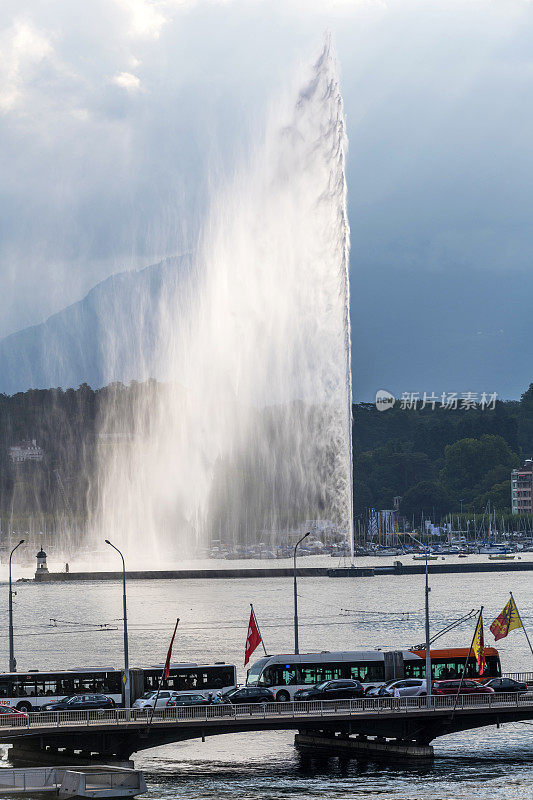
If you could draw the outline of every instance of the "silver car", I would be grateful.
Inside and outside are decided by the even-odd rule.
[[[381,687],[377,694],[382,697],[398,696],[403,697],[405,696],[418,697],[427,695],[426,679],[412,679],[406,679],[390,682],[385,686]]]

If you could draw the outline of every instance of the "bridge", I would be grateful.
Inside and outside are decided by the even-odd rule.
[[[100,762],[129,759],[133,753],[168,743],[223,734],[268,730],[297,730],[296,742],[303,747],[337,749],[341,747],[369,753],[381,750],[416,756],[432,756],[433,748],[429,745],[435,738],[460,731],[486,726],[533,719],[533,692],[523,695],[513,694],[434,696],[428,706],[426,697],[379,698],[327,701],[273,703],[257,705],[207,705],[158,709],[125,709],[31,713],[26,716],[0,719],[0,742],[14,745],[14,756],[46,764],[45,758],[98,758]]]

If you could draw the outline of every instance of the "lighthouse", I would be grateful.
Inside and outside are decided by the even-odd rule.
[[[45,575],[48,575],[49,571],[47,565],[46,554],[42,547],[36,555],[37,561],[37,567],[35,575],[35,579],[38,580],[43,579]]]

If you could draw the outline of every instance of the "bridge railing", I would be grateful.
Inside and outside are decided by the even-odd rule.
[[[117,725],[130,726],[171,724],[215,720],[235,720],[257,716],[270,719],[275,717],[308,718],[394,713],[410,714],[428,711],[427,697],[373,698],[357,699],[237,705],[224,704],[172,707],[157,709],[124,709],[36,712],[25,715],[0,715],[0,733],[5,730],[28,729],[64,728]],[[533,705],[533,694],[520,695],[516,693],[500,693],[496,694],[470,694],[431,696],[430,711],[444,711],[456,708],[460,710],[474,708],[485,709]]]
[[[533,684],[533,671],[525,671],[527,672],[503,673],[503,677],[510,678],[515,680],[529,684]]]

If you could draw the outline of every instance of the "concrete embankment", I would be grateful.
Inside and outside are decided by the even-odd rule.
[[[267,567],[261,568],[195,569],[153,571],[149,570],[127,572],[127,580],[215,579],[291,577],[294,571],[289,567]],[[393,565],[333,567],[298,567],[297,574],[302,577],[371,577],[385,574],[395,576],[422,574],[426,571],[424,563],[408,564],[397,562]],[[438,563],[430,562],[429,569],[431,574],[479,573],[492,572],[533,571],[533,561]],[[106,572],[88,571],[86,572],[52,572],[36,574],[35,581],[42,582],[109,581],[122,579],[122,572]]]

